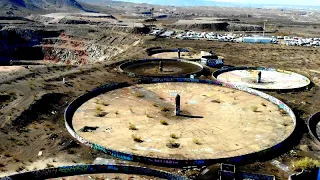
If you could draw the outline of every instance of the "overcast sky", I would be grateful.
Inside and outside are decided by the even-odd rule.
[[[320,0],[266,0],[218,0],[122,0],[125,1],[140,3],[160,4],[165,5],[175,5],[179,4],[184,5],[194,5],[198,3],[200,5],[206,4],[207,5],[214,5],[214,2],[228,2],[235,3],[254,4],[260,4],[287,5],[294,5],[313,6],[320,6]]]

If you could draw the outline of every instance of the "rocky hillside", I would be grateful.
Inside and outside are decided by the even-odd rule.
[[[1,0],[0,3],[0,15],[15,16],[19,16],[38,13],[57,12],[57,11],[61,12],[63,11],[68,12],[73,11],[71,12],[80,11],[84,11],[84,10],[80,4],[75,0]]]

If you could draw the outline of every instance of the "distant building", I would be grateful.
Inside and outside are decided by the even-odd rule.
[[[243,42],[246,43],[260,43],[264,44],[275,43],[276,41],[275,39],[267,37],[243,37]]]

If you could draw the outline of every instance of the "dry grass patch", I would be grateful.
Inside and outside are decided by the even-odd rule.
[[[175,142],[173,139],[169,139],[168,143],[165,145],[169,148],[179,148],[180,147],[180,143]]]
[[[178,139],[179,138],[175,133],[171,133],[170,136],[172,139]]]
[[[135,134],[132,134],[132,138],[135,142],[142,143],[143,142],[142,137]]]
[[[129,123],[129,130],[138,130],[138,129],[135,124],[131,123]]]
[[[161,111],[166,112],[170,111],[170,109],[168,107],[164,106],[162,108],[161,106]]]
[[[168,125],[170,124],[166,121],[168,120],[160,120],[160,123],[163,125]]]
[[[99,106],[97,106],[95,110],[95,116],[98,117],[103,117],[107,115],[108,113],[103,111],[101,107]]]
[[[153,118],[153,116],[149,114],[147,114],[145,115],[149,118]]]
[[[295,171],[299,171],[307,169],[314,169],[318,167],[320,167],[320,162],[319,160],[315,160],[308,157],[305,157],[305,158],[292,162],[292,166]]]
[[[145,96],[143,94],[139,92],[135,92],[134,95],[139,98],[143,98]]]
[[[202,145],[203,144],[200,140],[195,138],[194,140],[193,138],[193,143],[197,144],[198,145]]]
[[[221,100],[217,99],[213,100],[210,102],[217,103],[221,103]]]
[[[102,111],[102,107],[100,106],[96,106],[95,109],[97,111]]]
[[[258,109],[258,107],[256,106],[251,106],[250,109],[254,112],[259,112]]]

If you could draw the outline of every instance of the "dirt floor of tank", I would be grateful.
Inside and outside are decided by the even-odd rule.
[[[109,173],[111,174],[89,174],[73,176],[64,177],[48,179],[49,180],[89,180],[93,179],[102,180],[110,180],[108,179],[117,180],[151,180],[149,179],[158,180],[165,180],[161,178],[159,178],[148,176],[137,175],[125,174],[115,174]]]
[[[159,69],[159,62],[153,61],[155,62],[149,62],[137,63],[124,68],[125,73],[126,72],[131,72],[140,75],[151,76],[155,75],[159,76],[166,75],[174,75],[193,74],[197,73],[201,71],[201,67],[197,66],[193,64],[182,62],[177,62],[171,61],[173,62],[167,62],[163,61],[163,69],[162,73]]]

